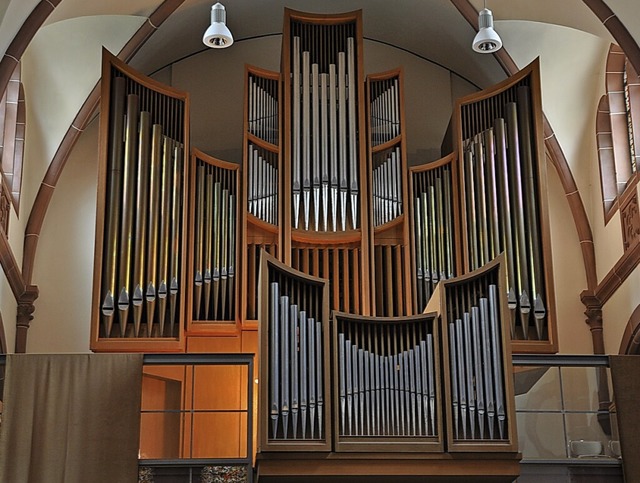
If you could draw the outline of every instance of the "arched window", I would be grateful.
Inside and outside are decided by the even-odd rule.
[[[0,102],[0,163],[2,171],[3,191],[2,198],[8,198],[18,214],[21,187],[26,115],[24,92],[20,77],[20,65],[18,64],[15,69]],[[0,206],[0,218],[6,231],[6,222],[4,218],[6,207]]]
[[[611,44],[607,59],[606,70],[606,94],[601,98],[598,108],[596,127],[604,212],[606,223],[623,203],[626,195],[631,193],[630,187],[636,185],[640,166],[640,83],[639,78],[620,47]]]

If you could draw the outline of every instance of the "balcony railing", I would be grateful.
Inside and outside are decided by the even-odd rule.
[[[620,465],[621,455],[615,416],[611,403],[613,396],[610,385],[609,360],[607,356],[543,355],[514,355],[513,359],[516,394],[516,411],[520,450],[523,455],[523,463],[573,464],[588,465]]]

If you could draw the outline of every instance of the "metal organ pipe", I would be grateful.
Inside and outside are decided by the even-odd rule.
[[[492,97],[462,106],[462,117],[465,173],[464,190],[467,201],[468,221],[467,243],[470,268],[477,268],[502,252],[506,251],[507,273],[507,303],[510,313],[511,339],[527,339],[544,340],[548,309],[545,302],[544,264],[539,223],[536,167],[532,104],[529,83],[526,79]]]
[[[181,247],[178,235],[182,224],[183,184],[182,144],[173,137],[180,135],[177,116],[181,115],[180,102],[152,91],[129,77],[114,74],[112,69],[112,88],[109,115],[109,151],[107,163],[107,180],[105,240],[101,294],[103,338],[175,337],[173,329],[178,314]],[[112,333],[116,304],[118,309],[119,334]],[[170,329],[168,334],[163,330],[167,319]]]
[[[302,33],[310,38],[294,35],[292,41],[292,119],[292,225],[294,229],[321,231],[344,231],[358,228],[359,185],[357,123],[357,82],[355,41],[353,37],[345,36],[343,42],[337,39],[345,33],[340,26],[326,26],[326,32],[311,29]]]

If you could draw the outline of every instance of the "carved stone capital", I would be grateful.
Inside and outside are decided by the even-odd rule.
[[[603,330],[603,324],[602,309],[600,308],[592,307],[586,309],[584,313],[587,317],[586,322],[589,326],[592,332],[596,330]]]
[[[39,294],[38,286],[30,285],[23,292],[18,299],[17,304],[16,329],[16,338],[15,353],[22,353],[26,352],[26,346],[27,334],[35,309],[34,303]]]

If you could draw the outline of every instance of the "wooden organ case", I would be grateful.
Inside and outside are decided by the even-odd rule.
[[[328,282],[292,269],[263,251],[260,276],[260,320],[259,451],[256,462],[260,481],[286,481],[297,480],[331,481],[337,474],[360,482],[376,476],[381,481],[423,481],[426,476],[441,481],[473,481],[512,482],[519,474],[512,366],[504,255],[468,274],[439,282],[424,314],[398,317],[363,316],[334,311],[329,322],[328,312],[329,298]]]
[[[459,192],[461,236],[458,252],[465,272],[469,272],[488,263],[502,252],[506,254],[507,275],[506,288],[508,299],[510,330],[514,352],[557,352],[557,339],[554,289],[546,187],[546,162],[544,154],[539,66],[537,60],[523,70],[494,87],[458,100],[456,106],[455,118],[459,165]]]
[[[109,54],[104,52],[100,164],[91,348],[97,351],[191,351],[186,342],[214,335],[232,338],[259,331],[259,463],[265,482],[283,475],[303,476],[306,465],[318,474],[397,475],[401,466],[408,476],[490,476],[486,481],[512,481],[518,471],[510,351],[553,352],[557,343],[537,62],[495,87],[459,100],[453,114],[456,152],[422,166],[407,166],[402,68],[364,77],[361,12],[317,16],[285,9],[281,73],[245,66],[243,164],[229,163],[188,147],[189,96],[138,74]]]
[[[247,125],[246,161],[251,174],[246,202],[266,197],[266,213],[273,220],[260,234],[282,265],[263,250],[259,308],[261,368],[258,471],[264,481],[340,474],[356,477],[396,475],[398,460],[406,464],[412,477],[438,474],[442,479],[484,475],[488,481],[511,481],[519,474],[511,371],[510,318],[505,259],[495,260],[505,248],[494,247],[482,263],[469,264],[469,237],[486,236],[479,229],[469,235],[469,224],[461,221],[469,200],[485,196],[467,185],[473,180],[464,174],[466,163],[455,153],[432,164],[407,169],[402,69],[363,77],[361,12],[338,15],[314,15],[286,10],[282,51],[281,136],[259,149]],[[302,304],[329,308],[334,315],[317,323],[317,332],[301,321]],[[248,67],[247,118],[264,109],[264,97],[256,93],[253,78],[259,70]],[[270,188],[272,169],[280,170],[278,187]],[[332,384],[322,387],[323,409],[319,409],[320,382],[329,377]],[[460,109],[459,124],[470,123],[468,113]],[[258,267],[250,243],[247,258]],[[310,411],[311,397],[316,397],[314,417]],[[255,301],[247,301],[247,314],[255,308]],[[311,350],[316,350],[315,365],[311,371]],[[323,279],[326,285],[308,294]],[[276,78],[274,73],[262,73],[264,78]],[[369,467],[357,469],[364,458]],[[387,455],[379,462],[374,454]],[[274,154],[269,162],[265,150]],[[301,421],[304,404],[306,422]]]
[[[330,308],[355,313],[370,313],[371,286],[370,281],[370,235],[364,111],[364,82],[362,66],[362,26],[361,11],[339,15],[311,15],[285,9],[282,57],[283,93],[283,146],[284,157],[283,190],[282,261],[306,273],[328,279],[330,284]]]
[[[161,84],[136,72],[103,49],[100,160],[99,175],[91,346],[92,350],[123,351],[176,351],[184,349],[185,303],[185,267],[187,243],[184,237],[188,191],[186,187],[187,172],[189,99],[187,94]]]

